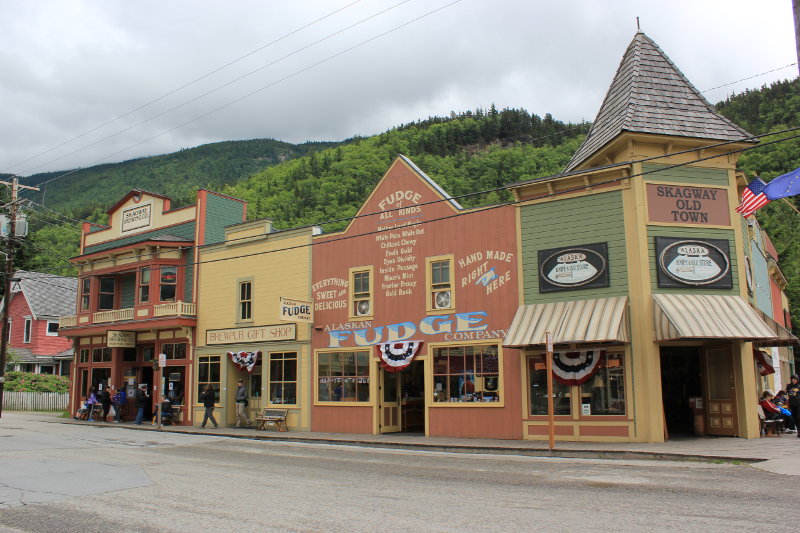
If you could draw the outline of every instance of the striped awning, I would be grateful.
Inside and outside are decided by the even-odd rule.
[[[792,346],[800,344],[800,340],[795,336],[786,328],[778,323],[759,309],[755,308],[754,309],[759,316],[775,334],[776,338],[775,340],[765,341],[754,341],[754,344],[758,346]]]
[[[654,301],[655,341],[662,341],[696,339],[725,339],[743,341],[777,341],[777,335],[758,315],[754,309],[743,299],[738,296],[695,294],[655,294]]]
[[[577,300],[519,306],[513,321],[503,343],[507,347],[516,347],[544,345],[546,341],[545,335],[548,331],[552,333],[554,344],[574,343],[629,342],[627,319],[627,297],[610,297],[608,298]]]

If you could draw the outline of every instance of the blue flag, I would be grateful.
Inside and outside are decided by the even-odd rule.
[[[786,197],[794,196],[800,194],[800,167],[788,173],[780,176],[770,181],[765,188],[763,192],[769,200],[774,200]]]

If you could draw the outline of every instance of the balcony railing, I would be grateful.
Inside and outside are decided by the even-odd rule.
[[[178,301],[180,302],[177,302],[165,304],[155,305],[153,309],[153,317],[170,316],[196,316],[196,304]]]
[[[59,327],[73,327],[77,325],[77,315],[71,316],[59,317]]]
[[[129,320],[133,319],[134,313],[134,308],[127,308],[125,309],[121,309],[98,312],[93,314],[93,323],[113,322],[116,321]]]

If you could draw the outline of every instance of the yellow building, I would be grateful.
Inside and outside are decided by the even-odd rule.
[[[311,238],[316,228],[303,228],[284,231],[273,231],[270,220],[262,219],[226,227],[224,242],[201,249],[199,254],[197,342],[195,348],[195,389],[198,393],[210,383],[217,393],[217,409],[215,416],[221,426],[235,426],[237,421],[235,399],[238,379],[243,379],[248,395],[247,415],[251,421],[265,408],[286,409],[288,429],[307,430],[310,425],[309,357],[310,321],[297,322],[298,316],[281,304],[282,298],[303,302],[310,301],[311,273]],[[198,402],[194,404],[195,425],[202,424],[204,407]]]

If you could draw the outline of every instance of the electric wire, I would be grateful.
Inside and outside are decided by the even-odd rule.
[[[757,74],[728,83],[700,91],[702,93],[709,92],[713,90],[732,85],[740,82],[749,80],[758,77],[771,73],[779,71],[787,68],[796,66],[797,65],[796,61],[785,66],[781,67]]]

